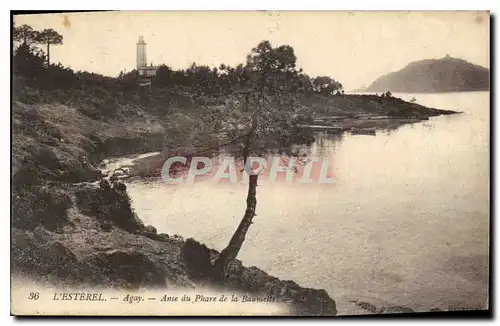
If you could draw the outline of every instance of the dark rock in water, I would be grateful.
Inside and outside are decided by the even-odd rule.
[[[336,305],[335,301],[329,297],[326,291],[321,289],[321,290],[307,288],[303,288],[294,282],[290,281],[282,281],[276,280],[270,284],[267,291],[269,295],[274,296],[281,302],[287,303],[291,306],[293,314],[301,316],[332,316],[337,314]]]
[[[389,307],[384,307],[383,310],[380,311],[385,314],[408,313],[412,313],[416,312],[412,309],[408,307],[404,306],[387,306]]]
[[[359,301],[361,302],[357,302],[356,305],[365,310],[369,311],[373,313],[377,313],[378,311],[378,307],[368,302]]]
[[[390,306],[384,306],[373,304],[369,302],[357,300],[353,301],[350,301],[354,303],[359,307],[365,310],[375,314],[385,314],[408,313],[412,313],[415,311],[414,310],[408,307],[404,306],[397,306],[399,305],[394,306],[388,305]]]
[[[474,306],[474,304],[471,305],[470,303],[466,302],[457,302],[449,305],[447,310],[450,311],[464,311],[479,310],[483,310],[484,308],[485,307],[478,306]]]
[[[126,250],[114,250],[106,252],[98,253],[88,258],[86,263],[99,269],[99,273],[122,286],[134,288],[145,287],[165,287],[166,283],[164,274],[160,268],[144,254],[136,251]]]
[[[210,260],[209,250],[206,246],[191,238],[188,238],[184,244],[181,250],[181,255],[184,262],[188,270],[189,275],[195,279],[201,279],[212,276],[212,266]]]

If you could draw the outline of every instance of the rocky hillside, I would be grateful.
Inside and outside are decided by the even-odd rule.
[[[195,111],[187,104],[180,106],[178,101],[173,109],[169,107],[161,113],[151,109],[151,103],[138,101],[102,102],[97,94],[82,95],[81,98],[92,103],[78,101],[64,93],[53,95],[57,89],[44,92],[19,84],[12,107],[12,268],[14,276],[27,277],[58,286],[75,287],[87,285],[131,289],[172,287],[210,287],[262,296],[273,296],[288,307],[291,314],[302,315],[336,315],[336,302],[323,290],[304,288],[292,281],[282,281],[255,267],[244,267],[238,259],[232,262],[227,274],[223,277],[213,272],[212,262],[218,253],[191,239],[185,240],[170,234],[158,234],[153,226],[146,226],[134,212],[124,183],[106,181],[97,166],[104,158],[162,150],[172,144],[195,143],[191,136],[205,132],[202,116],[207,110],[224,108],[224,97]],[[312,108],[317,119],[340,128],[340,132],[397,126],[441,114],[450,114],[455,112],[431,109],[390,97],[366,96],[315,96],[304,98],[302,104]]]
[[[461,59],[446,56],[445,58],[439,59],[429,59],[412,62],[402,69],[385,75],[380,77],[362,91],[375,92],[385,92],[422,93],[449,92],[488,91],[490,77],[488,68],[476,65]]]
[[[192,239],[185,240],[175,235],[158,234],[153,226],[145,226],[134,212],[124,183],[105,181],[96,166],[103,157],[151,151],[162,149],[169,131],[153,116],[144,112],[140,107],[112,119],[96,120],[82,113],[82,108],[61,103],[34,103],[30,101],[14,101],[12,115],[13,134],[12,155],[12,277],[25,277],[57,286],[77,288],[83,286],[98,286],[134,290],[148,288],[187,287],[206,287],[277,298],[293,315],[333,315],[337,313],[335,301],[324,291],[304,288],[291,281],[282,281],[255,267],[244,267],[238,259],[232,263],[225,278],[212,273],[211,260],[219,254]]]
[[[130,208],[130,202],[123,184],[93,184],[63,185],[59,183],[48,183],[40,191],[38,200],[48,205],[50,212],[36,216],[38,223],[22,227],[18,225],[12,231],[12,268],[14,277],[35,279],[43,283],[75,289],[86,286],[114,289],[136,290],[178,288],[197,289],[210,288],[226,292],[237,292],[262,297],[269,296],[277,299],[287,307],[292,315],[336,315],[336,304],[324,290],[306,289],[291,281],[282,281],[255,267],[245,268],[238,259],[232,262],[226,275],[223,279],[211,273],[211,260],[219,254],[192,239],[185,240],[175,235],[158,234],[153,226],[144,226]]]

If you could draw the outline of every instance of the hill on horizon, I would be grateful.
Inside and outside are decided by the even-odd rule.
[[[489,91],[489,69],[479,65],[476,65],[462,59],[447,56],[440,59],[426,59],[412,62],[400,70],[386,74],[378,78],[369,86],[363,89],[363,91],[378,92],[426,93],[445,92]]]

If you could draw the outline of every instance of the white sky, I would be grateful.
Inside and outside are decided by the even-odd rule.
[[[188,67],[192,62],[214,66],[224,63],[234,65],[244,61],[250,50],[262,40],[269,39],[274,47],[285,43],[294,47],[298,60],[298,66],[311,76],[328,75],[342,82],[348,91],[368,84],[381,75],[401,68],[412,61],[431,58],[440,58],[448,54],[489,68],[489,12],[321,12],[315,11],[293,12],[208,12],[126,11],[120,12],[28,15],[14,17],[15,25],[28,24],[36,29],[53,28],[63,35],[64,45],[51,47],[51,62],[59,62],[76,70],[85,70],[115,77],[122,70],[133,70],[136,64],[136,43],[139,35],[143,35],[148,45],[148,61],[158,65],[164,63],[175,69]],[[65,25],[65,15],[70,23]]]

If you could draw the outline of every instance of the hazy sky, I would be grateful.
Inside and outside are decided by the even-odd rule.
[[[269,39],[274,47],[283,44],[293,45],[298,60],[296,64],[311,76],[328,75],[342,82],[347,90],[369,84],[380,75],[402,68],[411,61],[430,58],[440,58],[448,54],[489,68],[489,12],[310,12],[203,12],[130,11],[124,12],[52,14],[15,16],[15,25],[28,24],[37,29],[52,28],[60,32],[64,37],[63,45],[51,47],[51,62],[59,62],[76,70],[84,70],[115,76],[122,70],[133,70],[136,64],[136,45],[139,35],[143,35],[148,47],[148,61],[157,64],[164,63],[174,68],[187,68],[192,62],[214,66],[224,63],[234,65],[244,61],[251,49],[262,40]]]

